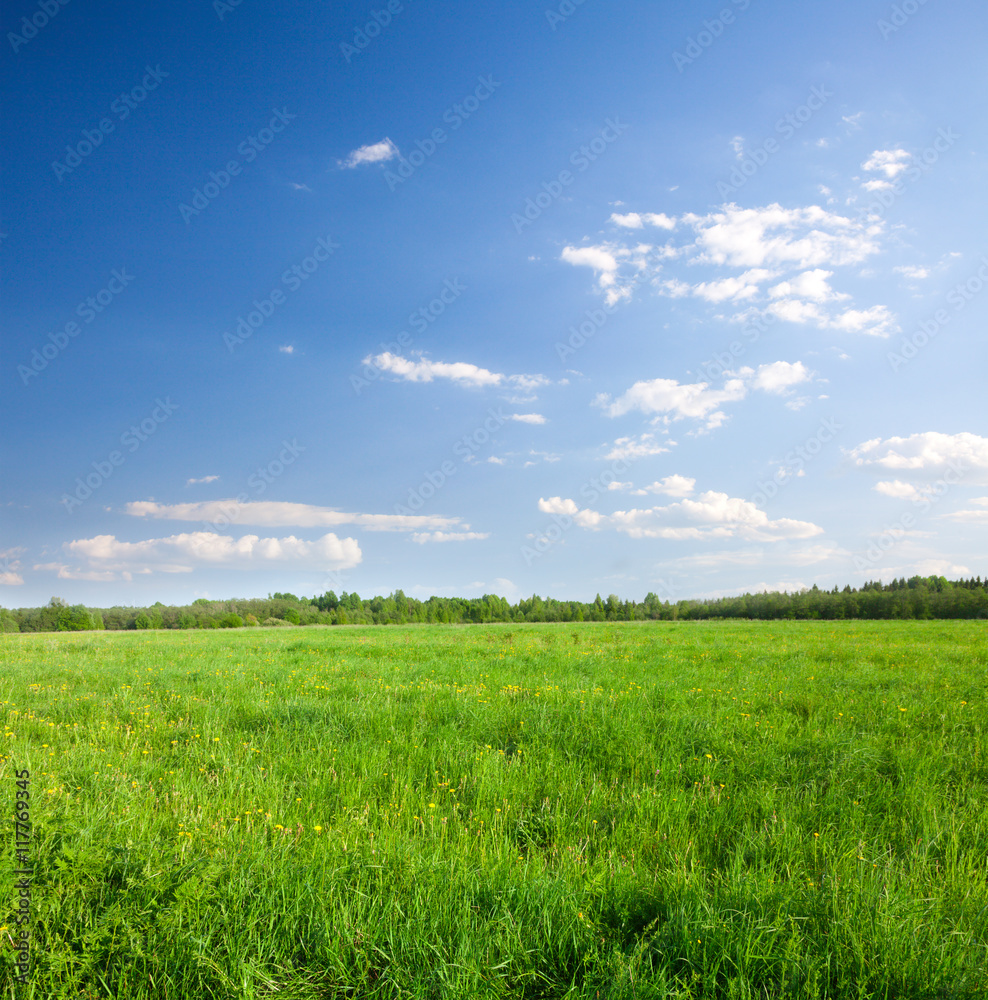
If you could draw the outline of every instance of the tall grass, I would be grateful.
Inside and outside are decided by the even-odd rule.
[[[988,995],[988,635],[978,622],[407,626],[403,627],[0,636],[0,789],[12,806],[16,768],[32,771],[33,963],[29,986],[15,986],[12,948],[0,948],[2,995],[38,998],[501,997],[967,1000]],[[0,857],[0,901],[14,900],[12,817]]]

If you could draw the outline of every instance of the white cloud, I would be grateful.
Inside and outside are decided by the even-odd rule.
[[[834,300],[847,300],[850,296],[845,293],[836,293],[830,287],[828,281],[834,272],[819,268],[803,272],[794,279],[782,282],[768,290],[768,294],[773,298],[793,296],[818,302],[824,302]]]
[[[490,537],[489,533],[467,532],[451,532],[435,531],[430,533],[416,533],[411,536],[411,541],[421,544],[432,542],[444,542],[478,540],[483,540]]]
[[[550,384],[550,380],[542,375],[507,375],[491,371],[466,362],[449,363],[432,361],[424,358],[416,361],[386,352],[378,355],[365,357],[363,363],[398,376],[408,382],[430,382],[438,378],[446,378],[460,385],[476,387],[491,386],[509,386],[529,392],[540,387]]]
[[[20,573],[21,565],[19,557],[25,554],[27,549],[23,547],[13,547],[0,552],[0,585],[19,586],[25,583]]]
[[[573,500],[559,497],[539,500],[539,509],[544,512],[570,516],[578,526],[596,530],[610,528],[634,538],[658,538],[674,540],[696,540],[737,537],[755,541],[778,541],[789,538],[808,538],[821,534],[823,529],[812,523],[783,518],[773,521],[750,501],[730,497],[725,493],[707,490],[696,499],[685,499],[669,505],[615,512],[609,515],[587,509],[581,510]]]
[[[792,363],[782,361],[760,365],[751,383],[753,388],[774,394],[785,394],[793,386],[809,380],[813,374],[800,362]]]
[[[615,417],[623,415],[633,410],[638,410],[646,414],[671,414],[671,419],[678,420],[686,418],[705,419],[709,428],[719,426],[726,417],[718,408],[725,403],[743,399],[746,393],[746,387],[743,381],[737,378],[728,380],[722,390],[710,389],[706,383],[682,384],[672,379],[657,378],[649,381],[638,381],[612,403],[606,395],[598,397],[597,402],[604,407],[608,416]]]
[[[635,409],[649,415],[655,414],[667,415],[664,419],[674,421],[688,418],[705,421],[705,429],[709,430],[720,426],[726,419],[726,414],[719,408],[725,404],[739,401],[745,398],[750,388],[775,394],[789,394],[792,386],[809,380],[813,374],[800,362],[780,361],[761,365],[757,371],[747,366],[736,372],[726,372],[730,376],[721,389],[712,388],[706,383],[680,383],[676,380],[660,378],[637,382],[612,402],[607,394],[598,395],[594,403],[603,406],[608,417],[619,417]]]
[[[220,526],[232,523],[268,527],[337,527],[343,525],[353,525],[375,531],[410,531],[430,528],[469,527],[462,524],[461,519],[429,515],[369,514],[342,512],[333,508],[290,502],[266,501],[251,501],[240,503],[234,498],[213,501],[167,505],[149,501],[127,502],[124,512],[131,516],[183,521],[191,521]]]
[[[199,531],[136,542],[119,541],[113,534],[65,542],[63,548],[68,554],[86,560],[89,572],[103,574],[98,579],[110,579],[104,574],[154,572],[179,573],[190,572],[199,567],[220,567],[244,570],[281,562],[323,570],[352,568],[362,561],[362,553],[355,539],[338,537],[331,532],[312,542],[291,536],[279,538],[250,535],[234,538],[212,532]]]
[[[872,172],[882,172],[890,181],[907,169],[911,155],[902,148],[893,150],[875,150],[869,159],[862,163],[862,168]]]
[[[295,347],[292,345],[282,345],[278,347],[279,352],[285,353],[290,355],[295,352]]]
[[[929,269],[923,266],[904,265],[893,268],[895,272],[903,274],[907,278],[911,280],[921,280],[927,278],[930,273]]]
[[[344,161],[340,161],[340,166],[345,169],[352,169],[360,165],[370,163],[384,163],[400,155],[398,149],[388,137],[379,142],[362,146],[352,151]]]
[[[690,496],[694,491],[696,481],[695,478],[685,477],[677,474],[673,474],[638,490],[634,491],[635,495],[646,495],[647,493],[667,495],[676,498],[682,498]]]
[[[565,247],[559,259],[572,265],[592,267],[608,305],[629,297],[648,277],[659,294],[673,298],[696,297],[715,304],[726,301],[743,302],[752,309],[730,318],[738,323],[750,320],[753,311],[798,323],[884,336],[894,329],[894,318],[884,305],[834,312],[837,303],[849,301],[849,294],[836,291],[829,285],[836,268],[859,265],[878,252],[885,223],[881,220],[848,218],[815,205],[787,209],[778,204],[745,209],[731,203],[704,215],[689,213],[676,220],[660,217],[684,233],[679,246],[669,243],[662,247],[626,246],[616,241],[581,247]],[[628,229],[642,229],[651,216],[638,213],[614,214],[609,219]],[[680,260],[689,269],[669,274],[670,261]],[[698,267],[715,273],[696,277]],[[763,286],[769,281],[777,282],[766,292]]]
[[[880,481],[872,488],[877,492],[896,499],[917,499],[921,495],[919,490],[912,484],[897,480],[892,481]]]
[[[744,157],[744,137],[737,135],[732,138],[730,145],[738,160],[742,160]]]
[[[988,439],[966,431],[953,435],[935,432],[914,433],[908,437],[877,438],[864,442],[846,453],[857,466],[931,473],[942,473],[950,469],[960,470],[964,475],[972,470],[981,481],[988,470]]]
[[[611,461],[620,460],[627,461],[634,461],[644,457],[648,457],[669,452],[669,448],[660,444],[652,433],[645,433],[637,437],[621,437],[616,440],[604,460]]]
[[[643,229],[645,224],[672,231],[676,225],[676,220],[662,213],[632,213],[622,214],[614,213],[609,217],[608,221],[625,228],[636,229]]]
[[[207,484],[219,480],[219,475],[210,475],[199,478],[191,478],[186,481],[186,486],[197,484],[205,483]]]
[[[529,413],[527,414],[513,414],[509,415],[509,419],[513,421],[531,424],[541,425],[546,423],[546,419],[543,415],[536,413]]]

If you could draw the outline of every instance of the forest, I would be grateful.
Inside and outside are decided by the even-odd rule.
[[[357,592],[328,593],[310,598],[275,592],[264,598],[221,600],[197,599],[190,605],[172,606],[89,608],[54,596],[44,608],[0,609],[0,632],[26,632],[155,629],[200,629],[363,624],[467,624],[535,622],[676,621],[723,619],[774,620],[908,620],[988,618],[988,578],[949,581],[942,576],[915,576],[884,583],[878,581],[826,591],[815,586],[792,592],[761,592],[709,599],[662,600],[650,591],[641,602],[597,595],[591,603],[533,596],[513,603],[492,593],[479,598],[431,597],[424,601],[409,597],[400,589],[385,597],[361,598]]]

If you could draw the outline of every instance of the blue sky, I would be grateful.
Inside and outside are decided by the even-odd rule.
[[[416,0],[369,3],[198,2],[180,6],[51,0],[8,4],[2,69],[11,139],[4,174],[0,603],[34,606],[54,595],[93,606],[339,590],[443,595],[687,597],[938,573],[950,577],[988,574],[988,431],[983,400],[987,272],[984,9],[972,0],[804,4],[743,0],[706,4],[520,2],[461,7]]]

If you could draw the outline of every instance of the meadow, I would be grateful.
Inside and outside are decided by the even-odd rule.
[[[0,782],[5,808],[0,866],[0,996],[24,998],[571,998],[713,1000],[972,1000],[988,996],[988,634],[984,623],[855,621],[346,627],[0,635]],[[26,985],[15,983],[15,772],[30,770],[31,966]]]

